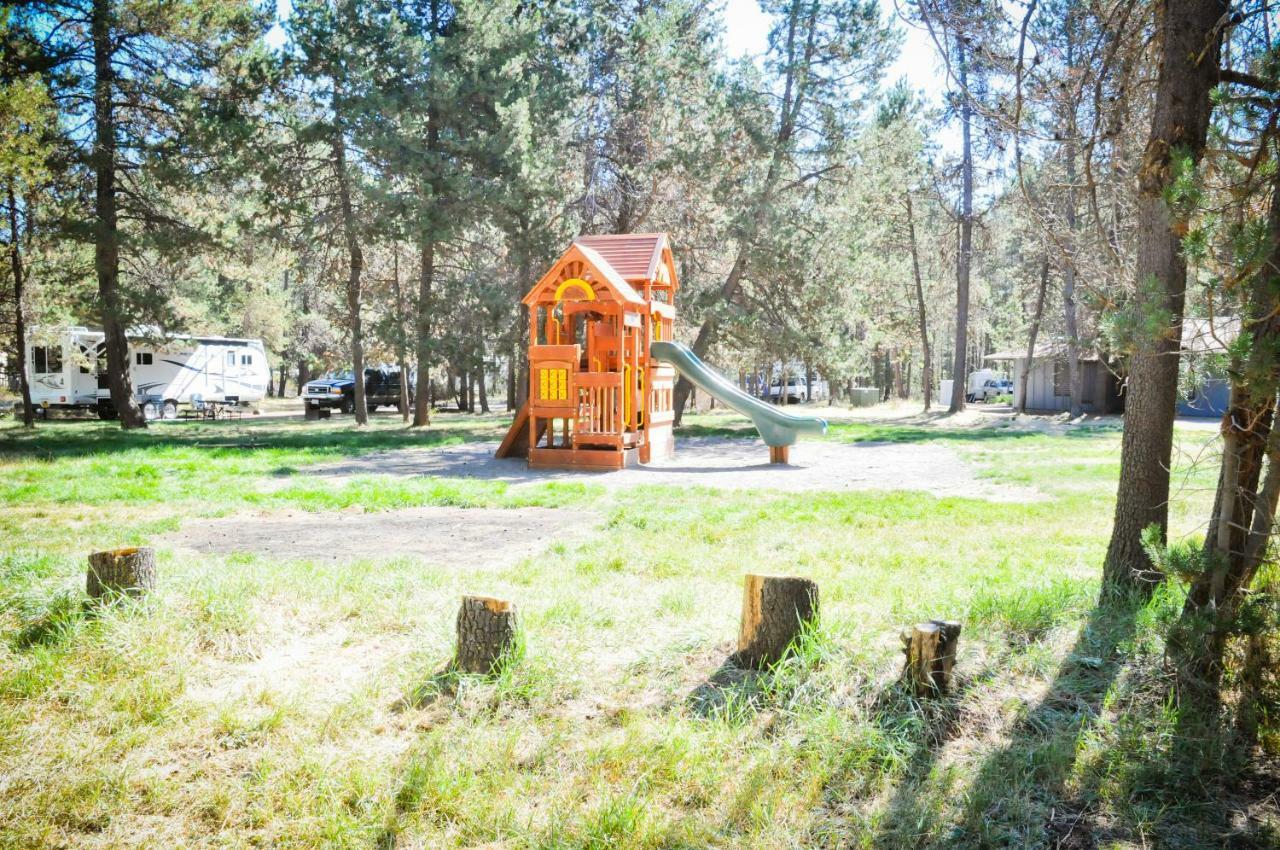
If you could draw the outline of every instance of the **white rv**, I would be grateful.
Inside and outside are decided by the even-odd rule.
[[[248,405],[260,401],[265,395],[270,376],[266,353],[260,340],[220,337],[164,336],[129,333],[129,369],[135,396],[150,418],[176,418],[179,405],[198,400]],[[94,409],[104,420],[116,415],[110,399],[103,332],[82,327],[71,327],[52,332],[34,332],[27,350],[27,369],[33,404],[41,407]]]

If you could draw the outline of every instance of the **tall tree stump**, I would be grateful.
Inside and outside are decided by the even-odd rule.
[[[917,696],[931,696],[949,692],[953,685],[953,668],[962,625],[955,621],[933,620],[903,631],[901,636],[904,646],[905,661],[903,675]]]
[[[496,672],[508,659],[516,639],[517,617],[513,603],[495,598],[476,596],[464,596],[457,617],[457,646],[454,666],[464,672],[486,674]]]
[[[88,556],[89,566],[86,579],[86,591],[91,598],[98,599],[106,595],[122,593],[136,596],[154,589],[156,578],[156,561],[154,549],[145,548],[125,548],[93,553]]]
[[[818,612],[818,588],[815,582],[805,578],[748,574],[745,578],[743,606],[735,661],[742,666],[763,668],[781,659],[805,625],[816,620]]]

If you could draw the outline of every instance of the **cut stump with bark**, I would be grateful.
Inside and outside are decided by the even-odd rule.
[[[454,667],[464,672],[482,674],[496,673],[509,659],[516,642],[517,617],[514,605],[508,601],[479,596],[464,596],[457,617],[457,645]]]
[[[763,668],[783,658],[806,624],[816,621],[818,613],[818,587],[814,581],[798,577],[749,574],[745,577],[744,595],[736,661],[740,666]]]
[[[125,594],[137,596],[154,589],[156,581],[156,560],[154,548],[143,547],[139,548],[125,548],[93,553],[88,556],[89,566],[86,579],[86,592],[92,599],[98,599],[110,594]]]
[[[948,693],[953,687],[953,669],[962,625],[955,621],[932,620],[903,631],[901,637],[904,647],[905,661],[903,675],[917,696],[929,696]]]

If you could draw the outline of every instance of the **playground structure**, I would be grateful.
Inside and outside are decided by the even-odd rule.
[[[689,348],[673,341],[678,281],[668,236],[659,234],[579,236],[522,300],[529,313],[528,393],[496,455],[526,457],[530,467],[611,470],[674,456],[673,401],[676,372],[752,420],[770,448],[770,462],[785,463],[799,432],[825,432],[824,420],[791,415],[749,395],[704,364]]]

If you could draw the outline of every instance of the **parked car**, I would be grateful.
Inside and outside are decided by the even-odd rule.
[[[788,378],[785,395],[787,404],[798,404],[810,400],[822,400],[830,397],[825,380],[815,378],[810,387],[803,377],[793,375]],[[778,404],[784,396],[780,379],[775,379],[768,388],[766,399]]]
[[[991,402],[1003,395],[1012,395],[1013,389],[1012,382],[1007,379],[987,379],[970,394],[969,401]]]
[[[308,409],[337,409],[344,413],[352,413],[355,409],[355,382],[351,370],[332,374],[306,384],[303,393],[304,403]],[[400,371],[384,368],[365,368],[365,399],[367,410],[372,413],[380,406],[398,406],[400,402]],[[412,399],[413,388],[411,380],[409,392]]]

